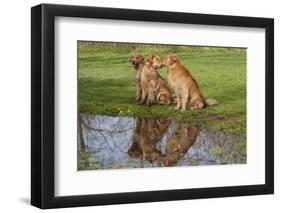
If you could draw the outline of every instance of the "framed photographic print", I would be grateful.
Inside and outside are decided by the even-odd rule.
[[[262,18],[154,11],[43,4],[31,8],[31,59],[32,132],[31,149],[31,204],[41,208],[51,208],[145,202],[267,194],[273,194],[274,188],[274,19]]]

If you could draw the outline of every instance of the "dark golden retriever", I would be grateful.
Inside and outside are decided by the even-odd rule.
[[[182,109],[180,110],[185,111],[187,106],[191,109],[202,109],[206,105],[214,105],[219,103],[213,99],[204,99],[202,94],[196,81],[192,76],[186,67],[181,63],[179,59],[175,54],[171,54],[166,57],[163,61],[163,65],[167,66],[168,76],[168,81],[170,85],[175,91],[177,98],[177,109]]]

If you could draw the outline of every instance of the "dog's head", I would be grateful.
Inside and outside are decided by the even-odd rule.
[[[171,54],[167,56],[166,56],[162,62],[162,65],[165,66],[170,66],[174,64],[179,61],[179,57],[175,54]]]
[[[149,65],[150,63],[150,65],[154,67],[152,68],[158,69],[162,67],[163,66],[161,60],[159,56],[155,55],[149,55],[146,60]]]
[[[144,63],[144,57],[142,55],[133,53],[129,55],[128,58],[129,62],[131,62],[133,66],[136,66],[142,63]]]

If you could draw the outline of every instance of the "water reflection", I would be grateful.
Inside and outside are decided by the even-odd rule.
[[[132,145],[128,151],[129,156],[136,158],[140,158],[141,157],[151,163],[156,162],[161,160],[161,152],[158,148],[157,145],[158,143],[166,132],[168,127],[169,127],[170,122],[168,120],[160,119],[137,118],[136,121],[136,125],[133,137],[133,141]]]
[[[78,135],[79,149],[78,170],[124,168],[162,167],[165,166],[181,166],[204,165],[224,164],[245,163],[245,158],[241,152],[241,147],[245,142],[242,137],[226,135],[221,132],[212,132],[200,131],[199,127],[193,126],[164,119],[146,118],[116,117],[82,114],[78,115]]]
[[[168,142],[166,146],[166,154],[164,158],[164,165],[167,166],[175,166],[180,159],[186,154],[188,150],[192,147],[196,140],[199,133],[199,128],[197,127],[184,127],[181,123],[179,124],[178,124],[172,136],[170,137]]]

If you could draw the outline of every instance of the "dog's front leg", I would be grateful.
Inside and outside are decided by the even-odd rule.
[[[142,90],[141,86],[139,82],[137,82],[136,85],[136,101],[140,101],[142,97]]]
[[[150,88],[150,92],[149,90],[148,95],[146,103],[147,106],[150,106],[151,103],[153,103],[153,90],[152,92]]]
[[[182,106],[181,111],[185,111],[189,101],[189,91],[188,91],[183,95],[182,100]]]
[[[142,92],[141,97],[141,101],[138,102],[138,104],[144,104],[146,100],[147,96],[147,92],[144,86],[142,84],[141,90]]]
[[[180,92],[176,92],[177,99],[177,103],[176,110],[180,110],[182,106],[182,98]]]

